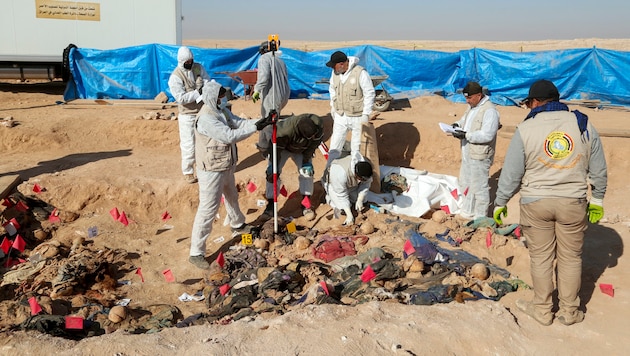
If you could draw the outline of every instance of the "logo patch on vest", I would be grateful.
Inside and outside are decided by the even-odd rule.
[[[567,134],[563,132],[555,131],[547,136],[544,146],[545,152],[550,158],[557,160],[564,159],[572,153],[574,149],[574,143],[572,138]]]

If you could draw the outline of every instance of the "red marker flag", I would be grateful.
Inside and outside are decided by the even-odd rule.
[[[283,184],[279,192],[282,196],[287,197],[288,193],[284,185]]]
[[[120,214],[116,206],[109,211],[109,212],[111,216],[112,216],[114,220],[118,220],[120,216]]]
[[[36,183],[33,187],[33,192],[38,193],[42,192],[43,191],[41,187],[37,184]]]
[[[143,278],[142,272],[140,267],[138,267],[135,273],[136,274],[140,276],[142,284],[143,283],[145,282],[144,280],[144,276]]]
[[[42,310],[41,306],[38,303],[36,297],[32,297],[28,299],[28,300],[31,310],[31,315],[33,316],[39,314]]]
[[[68,329],[79,329],[79,330],[83,329],[83,318],[79,316],[65,316],[65,328]]]
[[[444,205],[439,208],[445,212],[445,213],[450,215],[451,214],[450,209],[448,205]]]
[[[9,220],[9,224],[10,222],[15,228],[16,229],[20,229],[21,226],[20,225],[16,219],[17,218],[12,218]]]
[[[174,282],[175,280],[174,276],[173,275],[171,270],[169,269],[167,269],[162,272],[167,282]]]
[[[458,191],[459,190],[455,189],[451,191],[451,195],[452,195],[454,199],[458,199]]]
[[[224,256],[222,252],[219,252],[219,253],[216,260],[220,267],[223,268],[225,264],[225,260]]]
[[[415,249],[412,244],[410,240],[406,240],[405,244],[404,245],[404,252],[408,255],[412,255],[415,251]]]
[[[118,219],[124,226],[128,226],[129,223],[126,215],[124,211],[120,214],[120,215]]]
[[[488,230],[486,237],[486,247],[488,247],[489,248],[492,244],[492,234],[490,230]]]
[[[53,223],[57,223],[61,221],[58,215],[59,215],[57,208],[55,208],[51,213],[48,218],[49,222]]]
[[[9,251],[11,247],[11,243],[5,236],[0,245],[0,246],[5,255],[8,254]]]
[[[231,288],[229,284],[225,284],[219,287],[219,290],[222,296],[226,295]]]
[[[12,207],[14,205],[8,198],[4,198],[3,203],[2,201],[2,205],[6,206],[8,208]]]
[[[468,186],[463,193],[464,196],[467,196],[469,190]]]
[[[330,295],[329,292],[328,287],[325,281],[320,281],[320,286],[321,286],[323,290],[326,295]]]
[[[26,212],[29,208],[24,202],[20,201],[18,201],[16,205],[16,209],[19,211],[24,212]]]
[[[310,200],[308,196],[304,196],[303,201],[302,199],[301,203],[305,208],[309,209],[311,208],[311,204]]]
[[[165,221],[171,218],[170,213],[169,215],[168,211],[166,211],[161,215],[161,219],[164,221]]]
[[[600,283],[600,288],[601,292],[608,295],[612,297],[614,297],[614,289],[612,284],[608,284]]]
[[[23,252],[26,246],[26,244],[22,237],[18,234],[15,239],[12,245],[12,248],[21,251],[19,252]]]
[[[376,277],[376,273],[373,270],[370,265],[368,265],[361,275],[361,280],[365,283],[369,282],[370,281]]]
[[[254,193],[252,192],[256,191],[257,187],[254,183],[250,181],[247,185],[246,189],[251,193]]]

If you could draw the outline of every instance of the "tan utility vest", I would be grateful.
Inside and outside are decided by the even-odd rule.
[[[197,167],[205,171],[211,171],[218,172],[227,170],[237,163],[237,151],[236,144],[227,144],[204,135],[195,130],[195,154]],[[223,112],[226,124],[233,129],[237,129],[230,117],[230,115]],[[201,115],[211,112],[206,105],[200,111],[197,117],[197,122]],[[219,120],[219,118],[212,118]],[[196,121],[195,126],[198,125]]]
[[[180,78],[183,81],[186,93],[199,89],[196,81],[197,81],[200,76],[201,68],[199,63],[193,63],[192,72],[194,73],[195,81],[191,81],[182,68],[178,66],[174,71],[173,74]],[[197,114],[203,105],[203,102],[198,103],[194,102],[190,102],[192,103],[180,104],[178,106],[178,110],[180,114]]]
[[[467,142],[468,147],[467,147],[470,159],[483,160],[494,156],[496,144],[496,134],[492,141],[488,143],[475,143]],[[471,132],[480,130],[482,126],[484,116],[486,111],[494,107],[495,106],[488,100],[481,105],[479,107],[476,114],[473,118],[469,118],[466,116],[470,112],[472,108],[469,108],[463,115],[468,119],[472,120],[469,131]]]
[[[588,188],[587,183],[587,175],[591,149],[591,141],[582,141],[575,114],[568,111],[539,112],[534,118],[526,120],[517,126],[524,146],[525,158],[525,172],[522,179],[520,192],[522,196],[541,196],[579,198],[586,197]]]
[[[333,87],[335,91],[335,97],[333,101],[333,105],[336,113],[340,115],[355,116],[361,116],[363,112],[363,93],[360,84],[360,75],[363,70],[363,67],[357,65],[352,68],[348,77],[344,83],[341,82],[340,75],[333,75]]]

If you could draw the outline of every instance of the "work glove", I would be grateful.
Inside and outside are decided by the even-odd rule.
[[[456,130],[451,134],[455,137],[461,140],[466,138],[466,132],[461,130]]]
[[[255,104],[260,98],[260,93],[258,92],[254,92],[252,96],[252,99]]]
[[[506,217],[508,216],[507,207],[508,206],[498,206],[494,208],[493,215],[494,220],[498,225],[502,225],[503,224],[502,220],[502,216]]]
[[[300,174],[304,177],[313,177],[314,175],[314,170],[313,166],[311,162],[307,162],[309,163],[303,163],[299,171]]]
[[[272,116],[270,115],[257,121],[256,122],[255,124],[258,131],[259,131],[272,124],[273,122]]]
[[[343,224],[343,226],[349,226],[354,224],[354,218],[352,213],[349,208],[344,209],[344,210],[346,214],[346,218]]]
[[[358,195],[357,200],[355,204],[355,209],[357,212],[361,212],[363,208],[364,204],[365,196],[366,198],[366,193],[364,192],[360,192]]]
[[[588,219],[590,223],[594,224],[598,223],[603,216],[604,215],[604,211],[602,199],[592,198],[588,205],[587,212]]]

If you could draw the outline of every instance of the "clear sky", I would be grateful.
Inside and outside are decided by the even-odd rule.
[[[182,39],[221,39],[254,40],[266,39],[268,34],[278,34],[281,39],[304,41],[410,40],[453,40],[514,41],[591,38],[628,38],[630,34],[630,0],[523,0],[519,1],[501,0],[338,0],[267,0],[263,1],[247,0],[182,0]]]

